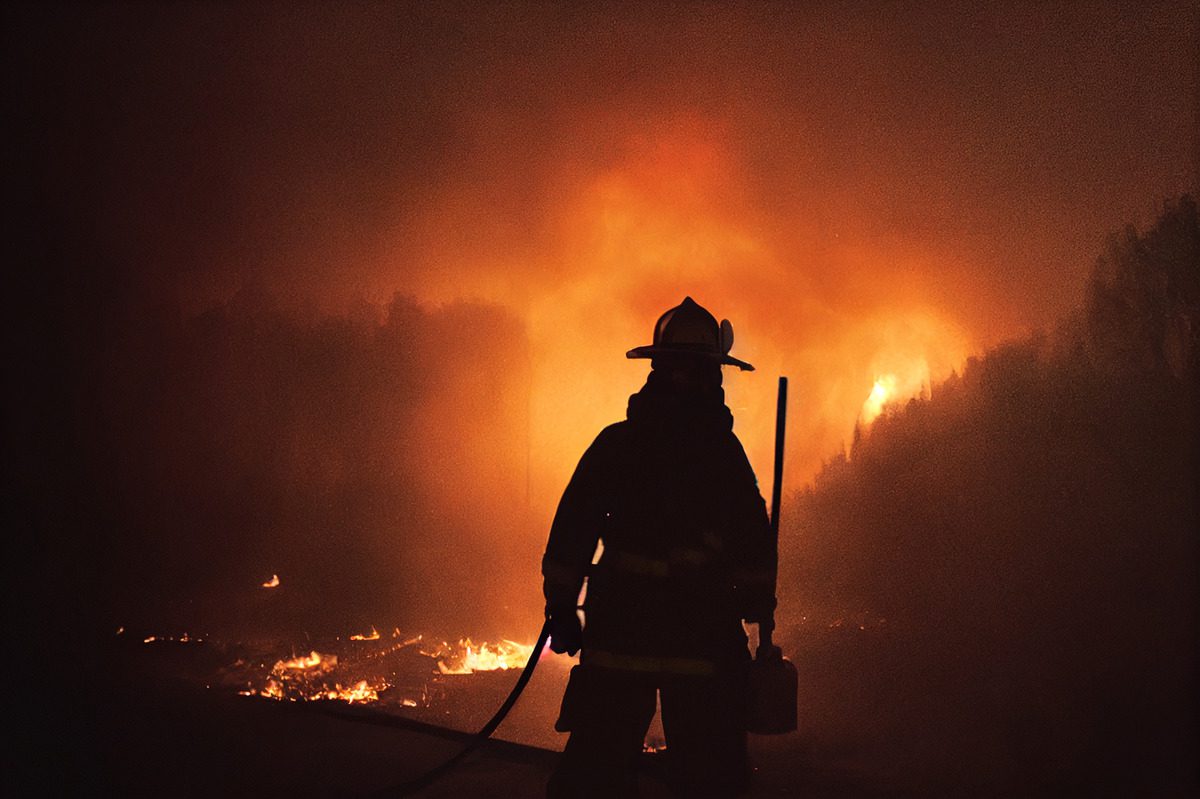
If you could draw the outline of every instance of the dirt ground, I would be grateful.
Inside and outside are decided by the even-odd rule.
[[[34,747],[44,763],[24,763],[48,789],[36,793],[99,796],[396,796],[395,788],[455,754],[468,737],[465,733],[338,703],[323,707],[243,696],[195,681],[208,665],[201,647],[125,647],[99,653],[75,688],[70,722],[46,730],[48,738]],[[552,746],[566,737],[548,732],[542,738],[550,747],[508,741],[541,722],[548,729],[564,675],[553,666],[536,675],[529,699],[491,742],[438,782],[413,795],[424,797],[540,797],[559,753]],[[753,796],[866,797],[894,794],[831,768],[818,768],[806,755],[802,734],[774,737],[752,737],[752,754],[757,770]],[[650,799],[669,795],[650,761],[642,779],[642,794]],[[516,681],[514,673],[494,683]]]

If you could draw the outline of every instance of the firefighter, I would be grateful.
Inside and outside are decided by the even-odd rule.
[[[630,350],[626,357],[652,359],[646,384],[630,398],[626,420],[605,428],[584,454],[557,507],[541,569],[553,652],[580,653],[580,664],[572,670],[556,729],[571,733],[548,789],[548,797],[629,796],[637,794],[636,766],[659,699],[666,742],[667,776],[673,790],[680,796],[733,796],[745,790],[747,779],[745,691],[749,656],[745,622],[760,625],[760,656],[778,651],[772,643],[777,555],[764,502],[724,401],[721,365],[754,368],[730,355],[734,330],[688,297],[657,320],[652,344]],[[582,623],[576,608],[587,575]]]

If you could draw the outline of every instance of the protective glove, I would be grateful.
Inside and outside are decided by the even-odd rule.
[[[782,658],[782,650],[772,642],[772,636],[775,622],[771,620],[759,622],[759,641],[755,656],[755,661],[764,661],[777,660]]]
[[[575,607],[571,607],[550,608],[546,611],[551,623],[550,634],[550,650],[556,653],[561,654],[575,655],[582,646],[582,627]]]

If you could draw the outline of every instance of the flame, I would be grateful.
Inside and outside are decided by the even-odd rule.
[[[285,697],[282,683],[274,679],[268,679],[264,687],[260,693],[262,696],[282,701]],[[244,691],[242,695],[254,695],[254,691]]]
[[[199,643],[205,640],[200,637],[192,637],[185,631],[180,637],[149,635],[143,639],[143,643],[147,644],[155,642],[175,642],[184,643],[195,642]],[[122,628],[118,631],[118,635],[123,634],[125,628]]]
[[[454,648],[444,643],[442,649],[432,655],[439,658],[437,662],[438,671],[442,674],[469,674],[480,671],[506,670],[512,668],[522,668],[533,651],[533,647],[505,639],[493,645],[485,642],[478,645],[474,644],[470,638],[463,638]]]
[[[897,395],[897,380],[895,375],[889,374],[880,377],[875,380],[874,385],[867,399],[862,406],[861,417],[864,424],[869,424],[878,417],[887,403]]]
[[[334,668],[337,663],[337,655],[324,655],[312,650],[308,656],[301,656],[286,660],[278,660],[272,669],[272,673],[281,673],[291,670],[307,670],[319,667],[322,671]]]
[[[377,630],[372,626],[370,634],[353,634],[350,636],[350,640],[357,641],[370,641],[379,640],[381,636]]]
[[[928,358],[914,354],[900,355],[893,354],[889,357],[876,357],[877,376],[869,394],[863,403],[859,415],[860,423],[865,426],[873,422],[891,405],[912,398],[929,396],[932,372]]]
[[[340,684],[336,684],[333,690],[326,691],[323,698],[344,701],[352,704],[356,702],[371,702],[379,699],[378,690],[369,685],[365,678],[349,688],[343,688]]]
[[[307,655],[277,661],[260,689],[255,690],[252,686],[238,693],[247,696],[260,696],[281,701],[335,700],[351,703],[365,703],[377,701],[381,692],[390,686],[382,679],[372,682],[367,679],[361,679],[348,687],[336,682],[331,686],[326,682],[338,666],[337,655],[320,653],[314,650]]]
[[[254,666],[240,659],[231,670],[237,677],[240,695],[292,702],[317,701],[344,701],[352,704],[377,702],[387,690],[393,706],[408,708],[428,707],[431,700],[426,687],[417,694],[412,692],[412,684],[394,681],[398,674],[383,658],[420,642],[421,636],[402,638],[399,630],[395,629],[392,636],[398,640],[384,642],[381,648],[358,645],[346,648],[344,660],[332,652],[313,651],[279,659],[267,670],[265,661]],[[420,653],[436,661],[435,675],[460,675],[523,667],[534,648],[505,638],[496,643],[476,643],[464,637],[456,644],[442,643],[435,652]],[[358,633],[339,640],[371,642],[383,639],[377,628],[372,627],[369,633]]]
[[[277,587],[281,584],[278,574],[273,574],[271,578],[267,581],[262,583],[260,587],[267,588],[273,588]]]

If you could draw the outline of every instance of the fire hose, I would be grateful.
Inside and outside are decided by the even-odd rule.
[[[541,630],[529,659],[505,701],[491,718],[454,756],[418,777],[379,792],[378,796],[407,796],[425,788],[450,771],[488,740],[509,713],[533,675],[540,656],[549,638],[551,625],[548,617]]]

